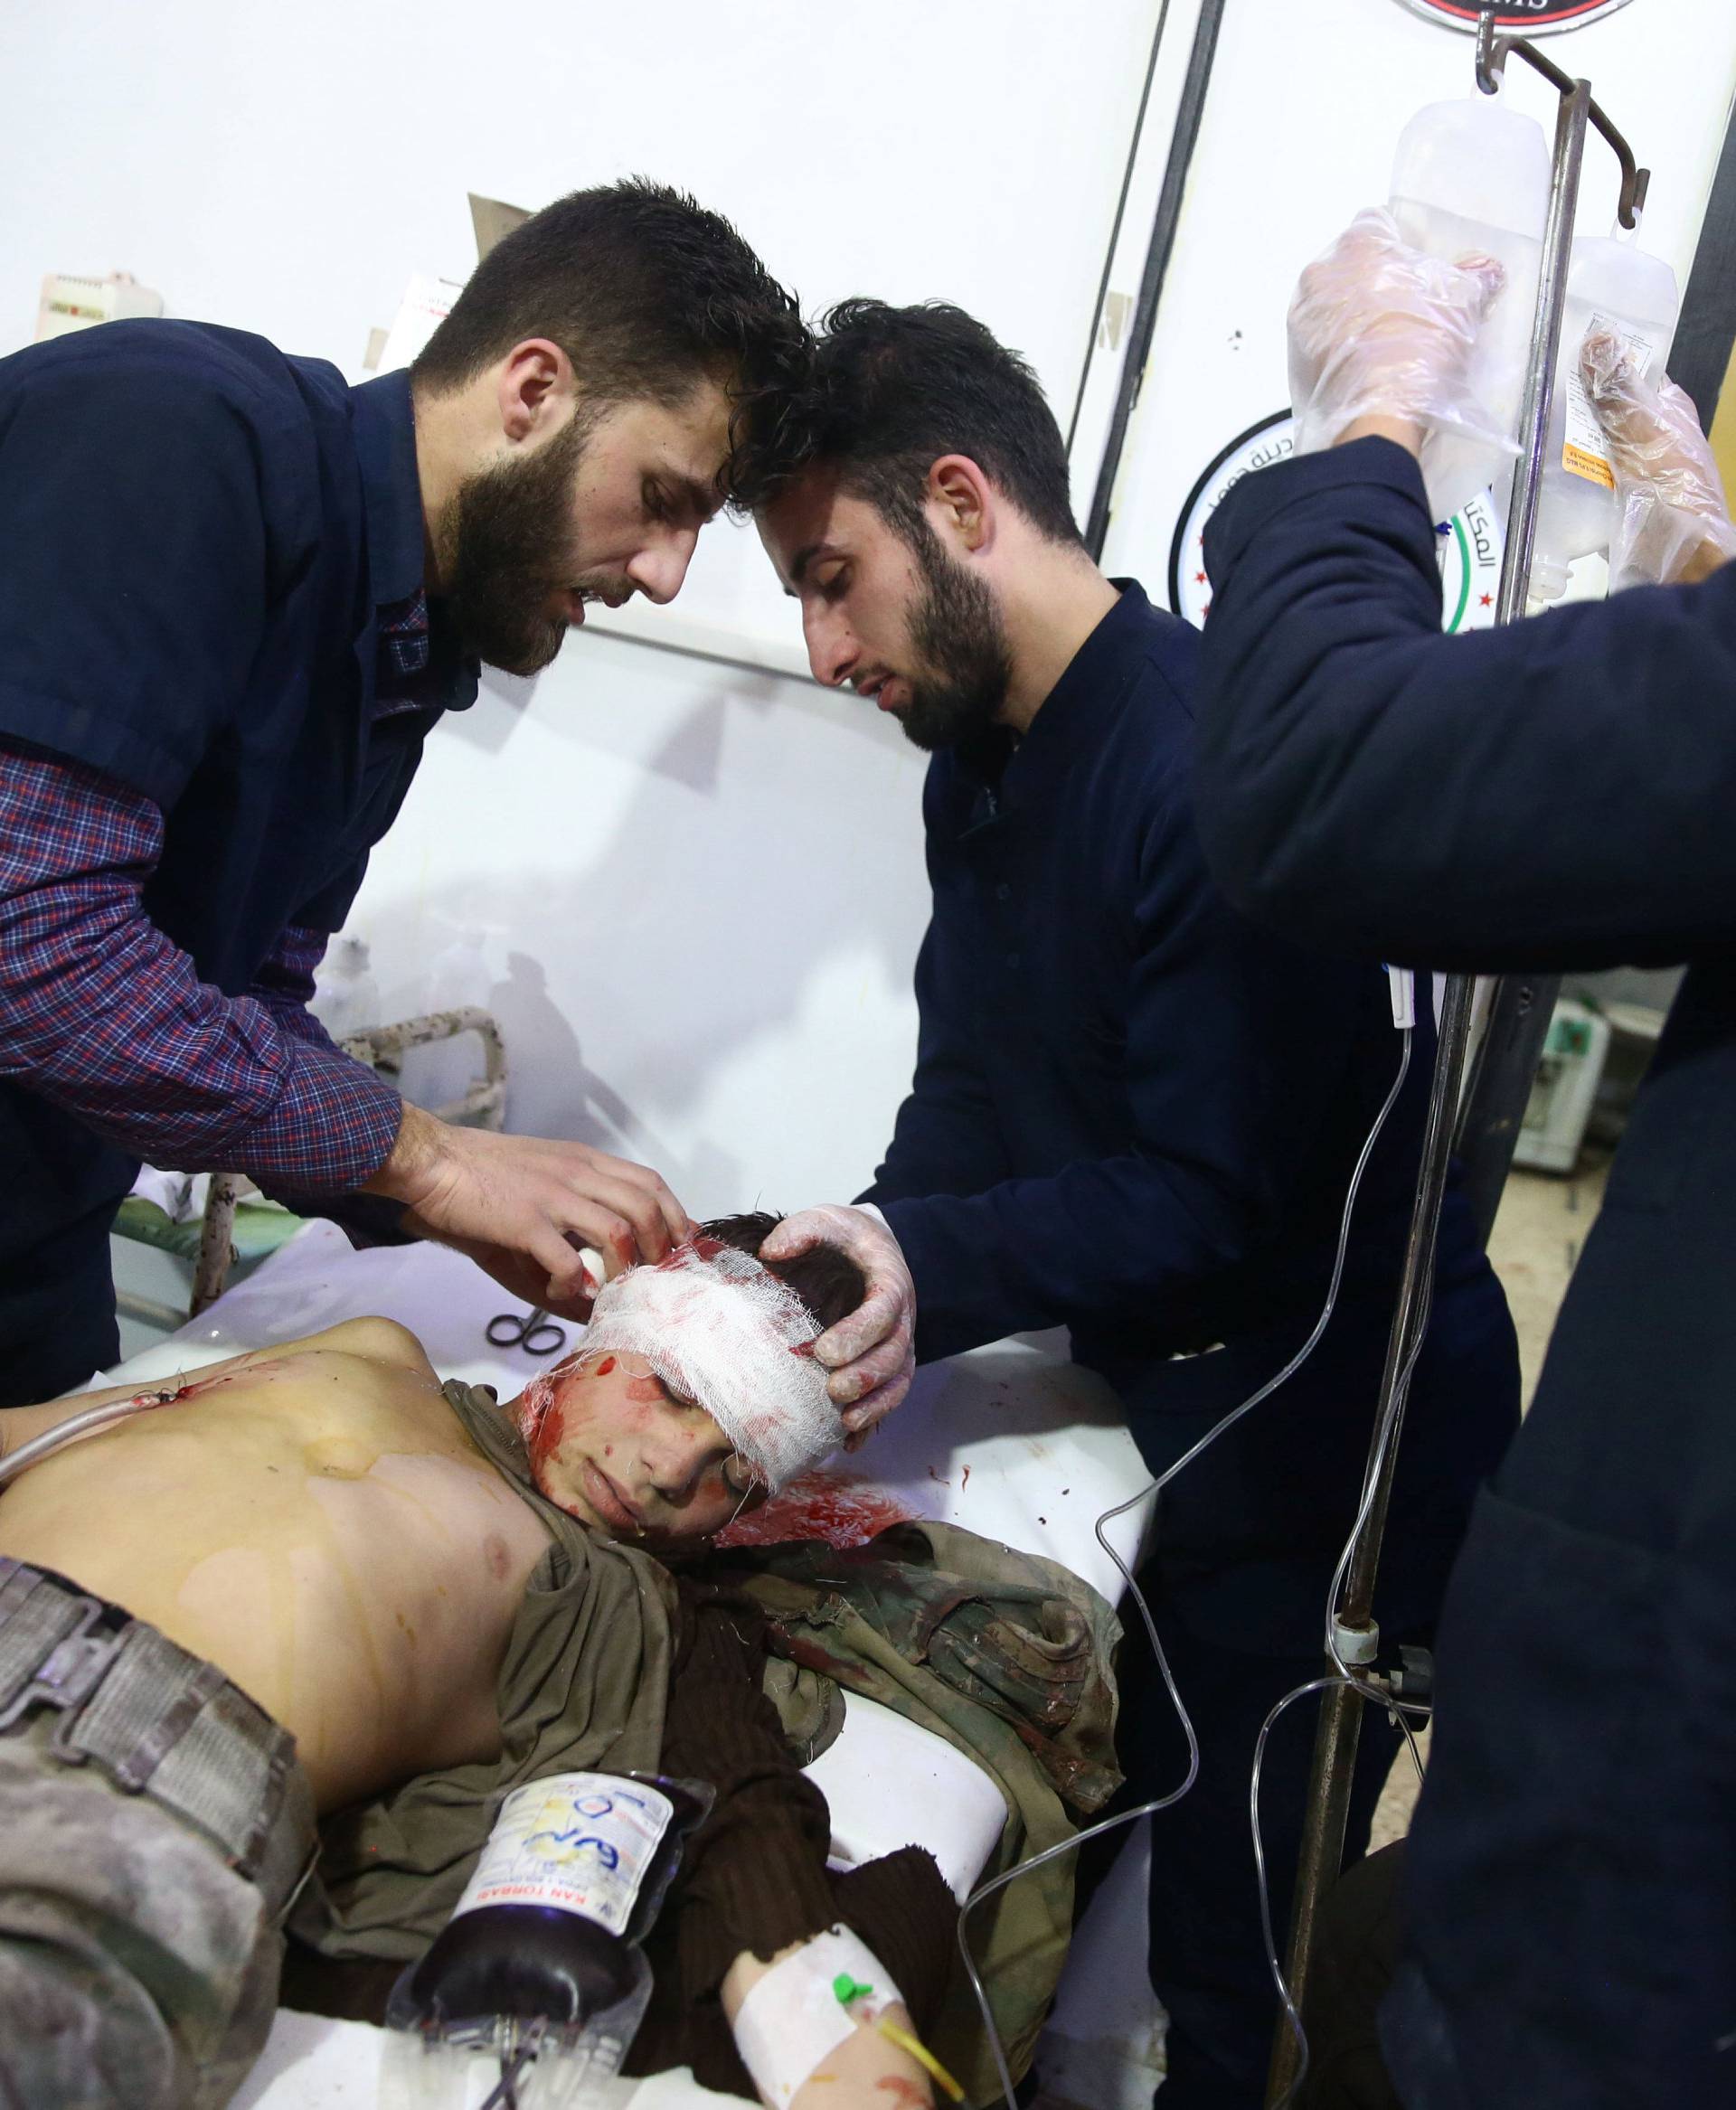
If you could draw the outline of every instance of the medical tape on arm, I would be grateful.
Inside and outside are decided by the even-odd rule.
[[[749,1255],[703,1237],[677,1247],[662,1263],[637,1265],[599,1291],[580,1353],[612,1350],[643,1355],[666,1384],[701,1404],[759,1477],[774,1491],[841,1446],[845,1434],[839,1410],[827,1393],[828,1372],[811,1354],[811,1345],[822,1330],[796,1293]]]
[[[750,1988],[734,2019],[733,2032],[739,2053],[763,2100],[774,2110],[788,2110],[797,2092],[854,2032],[858,2021],[869,2023],[902,1999],[873,1954],[854,1932],[836,1926],[815,1937],[775,1964]],[[851,1981],[848,2007],[839,1994],[838,1981]]]

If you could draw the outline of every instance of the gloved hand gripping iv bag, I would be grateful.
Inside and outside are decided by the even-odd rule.
[[[1551,156],[1542,125],[1508,106],[1504,98],[1475,91],[1468,97],[1426,106],[1409,122],[1399,140],[1390,187],[1390,209],[1405,242],[1443,261],[1456,265],[1467,256],[1489,256],[1504,266],[1506,282],[1479,334],[1468,375],[1472,391],[1493,432],[1516,434],[1527,368],[1551,189]],[[1515,452],[1461,432],[1436,429],[1426,434],[1421,458],[1431,513],[1438,522],[1448,520],[1486,486],[1505,513]]]
[[[1573,247],[1540,498],[1530,590],[1534,598],[1553,600],[1564,591],[1572,560],[1608,552],[1619,519],[1609,445],[1581,378],[1580,357],[1587,337],[1597,330],[1612,331],[1646,382],[1655,390],[1664,377],[1679,314],[1679,292],[1669,264],[1641,250],[1634,240],[1615,234],[1575,239]]]

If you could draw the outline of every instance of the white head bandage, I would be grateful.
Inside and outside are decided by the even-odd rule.
[[[662,1380],[704,1408],[745,1461],[775,1491],[839,1447],[845,1436],[842,1418],[826,1390],[828,1372],[808,1352],[822,1330],[797,1295],[752,1257],[703,1236],[679,1247],[659,1264],[640,1264],[609,1282],[598,1293],[581,1352],[612,1350],[643,1355]]]

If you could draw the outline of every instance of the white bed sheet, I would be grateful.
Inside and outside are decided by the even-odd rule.
[[[1099,1514],[1146,1489],[1148,1480],[1109,1389],[1067,1360],[1063,1333],[1012,1338],[922,1371],[909,1399],[857,1455],[837,1459],[758,1514],[757,1536],[863,1536],[900,1517],[946,1521],[1065,1564],[1117,1603],[1124,1583],[1093,1534]],[[440,1374],[492,1385],[507,1399],[552,1358],[487,1343],[487,1322],[511,1306],[505,1293],[461,1257],[429,1244],[355,1252],[335,1226],[315,1221],[184,1329],[118,1367],[110,1380],[147,1381],[364,1314],[384,1314],[414,1330]],[[839,1739],[810,1769],[833,1810],[834,1860],[847,1866],[913,1842],[929,1848],[960,1898],[980,1872],[1002,1825],[1003,1805],[989,1778],[939,1739],[869,1701],[851,1700]],[[372,2102],[377,2048],[363,2025],[324,2023],[283,2011],[259,2071],[237,2101],[248,2110]],[[1106,1529],[1116,1552],[1131,1566],[1151,1512],[1147,1496]],[[694,2105],[706,2096],[688,2077]],[[655,2109],[676,2103],[665,2088]]]

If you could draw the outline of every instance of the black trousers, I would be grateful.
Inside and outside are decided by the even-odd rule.
[[[118,1337],[108,1238],[116,1206],[111,1201],[78,1222],[0,1261],[0,1408],[55,1398],[118,1360]]]
[[[1401,1892],[1407,1842],[1401,1840],[1350,1866],[1322,1903],[1310,1988],[1303,2015],[1309,2060],[1297,2110],[1402,2110],[1380,2046],[1377,2017],[1398,1965],[1403,1931]]]
[[[1260,2103],[1278,2006],[1262,1936],[1249,1810],[1250,1772],[1261,1724],[1278,1700],[1322,1673],[1325,1600],[1335,1560],[1354,1518],[1386,1336],[1383,1308],[1329,1333],[1301,1373],[1190,1465],[1165,1492],[1142,1581],[1200,1744],[1200,1775],[1188,1796],[1154,1820],[1149,1924],[1151,1983],[1171,2017],[1162,2110],[1251,2110]],[[1433,1644],[1435,1623],[1479,1483],[1495,1468],[1518,1425],[1517,1347],[1499,1286],[1482,1266],[1438,1295],[1430,1333],[1412,1383],[1376,1601],[1383,1644]],[[1172,1791],[1185,1775],[1186,1746],[1132,1605],[1125,1606],[1118,1745],[1128,1805]],[[1274,1727],[1264,1758],[1260,1808],[1274,1939],[1283,1958],[1319,1700],[1298,1700]],[[1401,1741],[1384,1716],[1365,1710],[1347,1837],[1347,1858],[1365,1851],[1370,1817]],[[1189,1419],[1159,1428],[1129,1413],[1148,1463],[1180,1455],[1197,1432]]]
[[[1207,1647],[1159,1613],[1159,1628],[1170,1665],[1200,1741],[1200,1776],[1184,1801],[1154,1819],[1149,1907],[1149,1977],[1169,2016],[1166,2081],[1159,2096],[1161,2110],[1254,2110],[1260,2103],[1278,2009],[1261,1937],[1249,1803],[1254,1747],[1267,1713],[1282,1697],[1321,1673],[1319,1655],[1255,1657]],[[1280,1959],[1284,1956],[1318,1701],[1310,1698],[1286,1710],[1269,1739],[1262,1774],[1260,1816],[1274,1936]],[[1119,1741],[1129,1779],[1116,1805],[1127,1808],[1170,1791],[1185,1776],[1186,1744],[1136,1616],[1129,1606]],[[1365,1712],[1347,1839],[1347,1855],[1365,1851],[1370,1821],[1399,1742],[1383,1716]],[[1081,1889],[1091,1889],[1119,1842],[1112,1840],[1081,1873]]]

